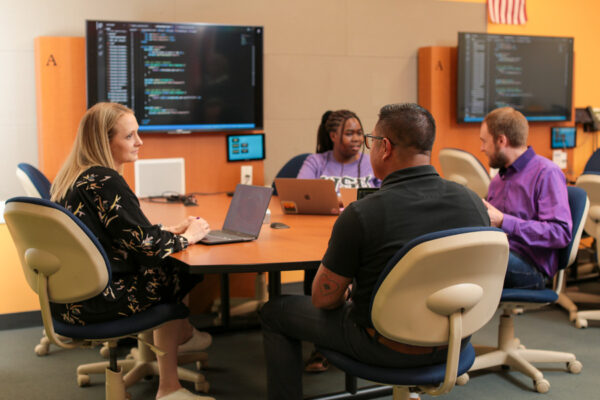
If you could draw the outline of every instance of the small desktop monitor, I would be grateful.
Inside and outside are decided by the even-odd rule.
[[[265,159],[265,147],[264,134],[249,134],[245,135],[227,135],[227,161],[238,161],[261,160]]]
[[[576,145],[576,127],[551,127],[551,149],[565,149],[574,148]]]

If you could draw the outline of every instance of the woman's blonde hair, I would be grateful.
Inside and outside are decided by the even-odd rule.
[[[61,201],[83,171],[93,166],[101,166],[116,169],[109,142],[114,134],[114,127],[121,116],[128,113],[134,114],[132,110],[118,103],[101,102],[94,105],[84,114],[79,125],[75,141],[70,153],[51,186],[51,200],[56,202]]]

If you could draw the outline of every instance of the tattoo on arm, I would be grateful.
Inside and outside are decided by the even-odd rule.
[[[320,286],[319,285],[320,292],[322,296],[328,296],[336,293],[339,291],[340,287],[339,283],[329,278],[329,276],[325,273],[324,273],[321,279]]]

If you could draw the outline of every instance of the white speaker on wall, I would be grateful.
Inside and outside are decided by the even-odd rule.
[[[160,196],[166,193],[182,195],[186,193],[185,186],[185,166],[183,158],[165,158],[161,159],[144,159],[135,161],[134,165],[135,183],[135,192],[138,197]]]

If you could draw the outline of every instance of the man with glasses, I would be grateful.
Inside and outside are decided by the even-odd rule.
[[[302,399],[302,372],[301,339],[341,352],[366,363],[388,367],[420,366],[443,362],[446,356],[446,350],[394,342],[377,335],[370,320],[369,303],[375,283],[390,258],[405,244],[416,237],[431,232],[467,226],[490,226],[486,209],[475,193],[460,185],[442,179],[430,164],[431,153],[435,136],[435,122],[430,112],[415,104],[391,104],[380,109],[379,119],[372,134],[365,135],[366,145],[370,149],[371,163],[375,176],[383,181],[379,191],[349,205],[339,217],[334,226],[328,247],[313,283],[312,298],[305,296],[283,296],[270,301],[260,310],[267,364],[268,399]],[[347,299],[349,285],[353,282],[351,297]]]

